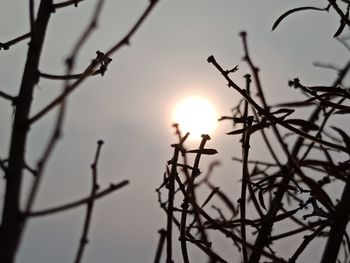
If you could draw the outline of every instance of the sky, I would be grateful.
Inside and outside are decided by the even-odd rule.
[[[206,60],[212,54],[225,69],[239,64],[239,70],[233,77],[238,84],[244,83],[243,76],[250,71],[242,60],[243,51],[239,34],[244,29],[248,34],[248,42],[253,60],[259,66],[264,90],[269,103],[285,102],[299,94],[287,86],[288,80],[297,77],[309,84],[331,83],[335,76],[334,72],[312,66],[314,62],[334,63],[341,66],[345,63],[347,51],[332,37],[338,26],[339,20],[334,13],[306,12],[287,17],[275,31],[270,32],[274,21],[283,13],[293,7],[308,5],[323,7],[326,1],[280,1],[186,0],[161,0],[155,9],[132,39],[130,47],[125,47],[111,57],[112,61],[105,75],[90,78],[69,97],[62,138],[48,164],[35,207],[40,209],[88,196],[91,181],[90,168],[95,152],[97,140],[101,139],[105,142],[99,163],[99,183],[101,187],[127,179],[131,181],[130,185],[97,202],[94,211],[89,243],[84,256],[84,262],[153,262],[158,236],[157,231],[166,225],[166,217],[159,207],[155,190],[161,182],[166,163],[171,157],[172,151],[171,144],[176,142],[171,118],[173,106],[184,97],[198,95],[204,96],[216,106],[219,115],[227,115],[239,99],[238,95],[226,86],[226,82]],[[79,241],[85,209],[83,207],[58,215],[30,220],[18,257],[18,262],[69,262],[73,260]],[[40,71],[52,74],[63,74],[65,70],[64,61],[91,18],[96,1],[86,0],[79,4],[78,8],[70,7],[56,11],[51,17],[40,63]],[[148,0],[106,0],[97,28],[80,53],[75,68],[77,73],[82,72],[95,56],[97,50],[106,51],[121,39],[128,31],[148,4]],[[224,134],[232,129],[229,124],[222,123],[214,132],[208,146],[218,149],[218,155],[203,160],[203,169],[212,161],[219,159],[222,163],[215,176],[215,183],[234,192],[239,188],[239,166],[230,160],[232,156],[240,156],[241,147],[236,139]],[[0,89],[12,95],[18,92],[26,56],[27,45],[24,41],[6,51],[0,50]],[[4,42],[29,31],[28,3],[16,0],[3,0],[0,12],[0,41]],[[47,142],[55,116],[53,111],[36,123],[31,130],[28,143],[27,162],[35,166]],[[35,89],[32,114],[37,112],[59,94],[62,83],[42,80]],[[12,109],[7,101],[0,101],[0,158],[6,159],[10,134]],[[252,147],[252,156],[260,156],[263,149]],[[30,180],[30,175],[26,173],[25,186]],[[3,181],[1,187],[1,199],[3,195]]]

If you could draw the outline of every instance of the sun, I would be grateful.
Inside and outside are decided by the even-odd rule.
[[[179,124],[180,129],[182,133],[190,132],[189,138],[193,140],[198,140],[201,138],[201,134],[207,134],[211,135],[217,127],[218,122],[218,118],[216,109],[212,103],[207,99],[203,97],[195,96],[190,96],[182,99],[177,103],[173,109],[173,117],[172,115],[173,122]]]

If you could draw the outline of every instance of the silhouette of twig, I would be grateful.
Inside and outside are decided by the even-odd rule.
[[[96,194],[99,187],[97,179],[97,167],[101,149],[103,142],[102,140],[99,140],[94,160],[91,166],[92,174],[92,178],[91,195],[90,193],[91,198],[89,202],[87,204],[85,220],[84,222],[82,235],[80,240],[80,244],[77,252],[76,257],[74,262],[77,263],[81,262],[84,250],[88,242],[88,234],[91,222],[92,215],[94,203],[95,199],[94,198]]]
[[[31,37],[31,33],[27,33],[25,34],[20,36],[15,38],[15,39],[5,42],[4,43],[0,42],[0,49],[8,50],[11,46],[16,44],[21,41],[22,41]]]
[[[30,125],[45,115],[55,107],[61,103],[65,98],[86,80],[86,78],[95,72],[95,70],[105,59],[109,59],[109,57],[120,49],[124,46],[130,45],[130,40],[154,8],[159,1],[151,1],[148,6],[128,33],[115,45],[111,48],[105,53],[101,56],[97,56],[85,70],[81,77],[65,89],[62,94],[57,97],[50,103],[28,120],[28,124]]]
[[[98,192],[92,197],[89,195],[88,197],[80,199],[76,201],[50,208],[42,210],[36,211],[31,211],[24,215],[30,217],[36,217],[50,215],[60,212],[66,211],[80,206],[88,203],[92,200],[96,200],[101,198],[129,184],[129,180],[125,180],[117,184],[110,184],[110,186]]]

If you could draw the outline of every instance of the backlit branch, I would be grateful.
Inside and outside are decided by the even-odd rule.
[[[30,125],[45,115],[64,100],[64,99],[86,80],[87,76],[88,78],[102,62],[102,57],[97,57],[86,69],[80,78],[69,86],[65,91],[40,111],[31,117],[28,124]],[[114,46],[105,53],[104,52],[103,58],[109,59],[110,56],[116,52],[122,47],[130,44],[130,40],[145,20],[154,8],[158,2],[158,0],[154,1],[152,0],[148,6],[128,33]]]
[[[65,211],[76,208],[82,205],[85,205],[93,200],[97,200],[115,191],[120,189],[125,186],[129,184],[129,180],[125,180],[117,184],[112,184],[108,187],[107,188],[96,193],[93,197],[89,195],[88,197],[80,199],[76,201],[65,204],[47,209],[36,211],[29,211],[28,213],[24,214],[24,216],[31,217],[35,217],[51,215],[57,213]]]
[[[91,166],[92,173],[92,177],[91,194],[90,193],[91,198],[88,202],[87,204],[85,220],[84,222],[82,236],[80,240],[80,244],[77,253],[76,257],[74,262],[77,263],[81,262],[83,254],[85,247],[88,242],[88,234],[91,222],[93,208],[95,199],[93,198],[95,197],[99,187],[98,185],[97,178],[97,167],[100,154],[101,148],[103,144],[103,141],[99,140],[93,164]]]
[[[20,36],[12,40],[5,42],[0,42],[0,50],[2,49],[7,50],[13,45],[17,44],[18,42],[22,41],[31,37],[31,33],[27,33],[25,34]]]

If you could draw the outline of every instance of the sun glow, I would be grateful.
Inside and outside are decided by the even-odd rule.
[[[198,140],[201,138],[201,134],[212,134],[217,126],[218,120],[217,113],[215,107],[206,99],[202,97],[198,97],[190,96],[192,97],[187,97],[179,101],[175,106],[173,110],[173,122],[179,124],[180,129],[182,133],[189,132],[191,140]]]

